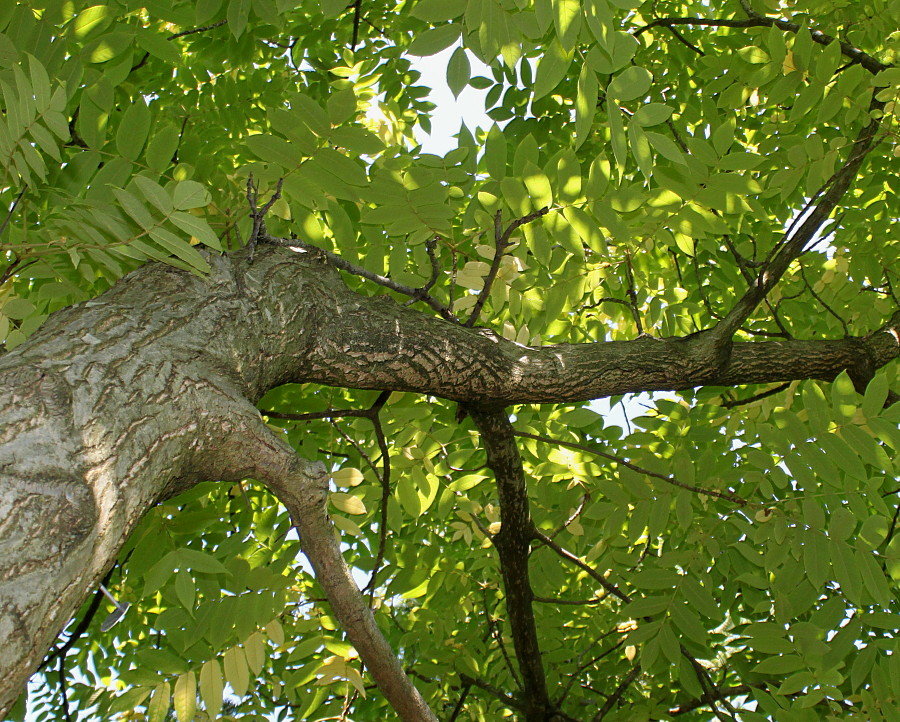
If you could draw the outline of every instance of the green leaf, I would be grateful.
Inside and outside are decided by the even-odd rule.
[[[178,722],[192,722],[196,709],[196,676],[192,670],[187,673],[180,675],[176,681],[173,695],[174,707]]]
[[[181,230],[205,245],[218,251],[222,251],[223,249],[219,240],[215,233],[204,218],[178,211],[171,213],[169,220]]]
[[[576,149],[584,143],[590,133],[596,113],[599,87],[594,71],[587,64],[583,64],[578,83],[578,92],[576,100],[575,145]]]
[[[251,4],[250,0],[228,0],[227,17],[228,25],[231,32],[235,38],[239,38],[243,33],[247,25]]]
[[[161,173],[170,166],[179,144],[179,129],[172,125],[167,125],[159,129],[147,145],[144,156],[148,166],[153,170]]]
[[[627,158],[627,140],[621,111],[618,105],[612,102],[607,103],[608,120],[610,128],[610,135],[614,153],[620,173],[624,170]]]
[[[178,183],[175,187],[173,194],[173,202],[177,210],[184,210],[206,206],[210,203],[211,197],[209,193],[203,185],[195,181],[187,180]]]
[[[581,4],[579,0],[552,0],[553,10],[554,10],[553,19],[557,37],[562,48],[567,52],[573,49],[577,41],[582,22],[582,15]]]
[[[151,695],[147,708],[147,722],[163,722],[170,708],[171,697],[170,686],[168,682],[163,682],[154,689]]]
[[[484,162],[489,175],[496,180],[500,180],[504,178],[506,174],[507,154],[507,144],[505,136],[502,130],[495,123],[491,128],[487,135],[485,147]]]
[[[469,83],[471,69],[469,60],[464,47],[459,47],[452,54],[447,66],[447,83],[454,97],[458,97],[460,93]]]
[[[421,0],[412,9],[411,15],[422,20],[433,23],[447,21],[451,20],[460,16],[464,13],[468,4],[468,0]]]
[[[164,249],[184,261],[199,272],[204,273],[208,273],[210,269],[208,264],[199,252],[187,242],[163,228],[157,227],[149,229],[149,236]]]
[[[548,178],[540,168],[528,161],[525,168],[523,180],[533,203],[536,208],[550,206],[553,202],[552,189]]]
[[[572,62],[573,56],[571,52],[565,51],[560,43],[554,40],[549,45],[543,52],[539,61],[533,91],[533,100],[538,100],[554,90],[564,78]]]
[[[193,608],[196,591],[193,577],[184,568],[175,575],[175,591],[179,600],[184,607],[189,610]]]
[[[356,515],[365,514],[367,510],[362,500],[358,497],[352,494],[337,492],[330,493],[330,501],[337,509],[347,514]]]
[[[616,76],[610,83],[607,89],[607,94],[621,102],[627,102],[646,95],[652,83],[652,74],[644,68],[639,66],[630,66]]]
[[[166,63],[174,65],[180,61],[181,55],[177,41],[173,41],[167,40],[166,36],[158,33],[148,28],[138,28],[135,36],[138,44],[141,48],[155,57],[160,59]]]
[[[172,200],[167,191],[154,181],[146,176],[139,175],[134,177],[134,182],[145,198],[158,210],[165,215],[169,215],[173,210],[173,205]]]
[[[409,46],[407,51],[410,55],[422,57],[434,55],[454,44],[460,38],[461,26],[457,24],[449,24],[433,28],[417,36]]]
[[[645,178],[649,180],[653,170],[653,160],[649,142],[644,132],[639,124],[633,118],[629,121],[628,128],[628,132],[629,144],[638,166]]]
[[[222,709],[224,684],[219,663],[215,658],[204,663],[201,669],[199,677],[199,692],[207,712],[211,718],[215,718]]]
[[[657,614],[667,609],[670,604],[670,599],[666,596],[650,596],[632,601],[625,606],[623,613],[632,618],[638,618]]]
[[[805,666],[801,658],[795,654],[785,654],[787,655],[774,656],[760,662],[753,667],[752,671],[759,674],[788,674],[801,669]]]
[[[422,510],[418,492],[414,480],[410,474],[404,474],[400,479],[397,485],[397,492],[398,498],[405,512],[411,517],[416,518],[421,514]]]
[[[110,188],[127,214],[144,230],[148,231],[156,225],[156,221],[142,201],[135,196],[120,188]]]
[[[863,414],[868,418],[880,415],[884,407],[889,391],[889,383],[887,377],[883,372],[875,375],[866,387],[862,407]]]
[[[214,557],[208,553],[186,548],[181,548],[171,553],[177,564],[183,568],[189,568],[196,571],[214,574],[223,574],[230,575],[228,569]]]
[[[255,676],[261,673],[265,660],[265,645],[262,635],[258,632],[254,632],[243,642],[246,661],[251,674]]]
[[[248,137],[245,142],[248,148],[256,155],[263,160],[278,164],[287,170],[295,169],[299,164],[303,156],[300,150],[284,139],[266,134],[259,134]]]
[[[636,123],[644,127],[657,125],[665,122],[671,115],[674,109],[664,104],[651,102],[641,106],[633,116]]]
[[[224,675],[225,679],[231,686],[235,694],[239,697],[243,697],[247,692],[249,685],[250,677],[245,655],[242,648],[235,646],[226,651],[223,658],[224,666]]]

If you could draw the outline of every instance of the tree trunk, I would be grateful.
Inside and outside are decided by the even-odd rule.
[[[288,382],[310,382],[358,388],[415,391],[497,408],[514,403],[575,401],[628,392],[685,388],[703,384],[745,384],[808,378],[832,378],[846,368],[862,380],[898,354],[899,317],[869,337],[836,341],[791,341],[735,344],[728,359],[719,358],[707,336],[529,348],[505,340],[486,330],[465,328],[402,306],[385,297],[369,298],[352,293],[324,261],[284,248],[260,246],[250,266],[242,253],[208,257],[213,272],[201,278],[156,263],[140,268],[98,298],[54,314],[29,340],[0,360],[0,381],[4,390],[0,412],[0,674],[0,715],[10,706],[60,630],[111,565],[134,526],[153,505],[205,479],[233,481],[252,475],[269,484],[296,517],[299,507],[285,499],[297,491],[266,466],[273,454],[280,459],[288,450],[266,428],[254,404],[270,388]]]

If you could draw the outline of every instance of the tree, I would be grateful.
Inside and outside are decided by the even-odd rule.
[[[0,6],[0,142],[3,251],[0,439],[0,713],[22,718],[25,681],[37,670],[31,699],[38,719],[110,719],[216,718],[228,683],[227,718],[521,720],[684,719],[900,719],[900,507],[894,457],[900,446],[895,360],[899,353],[896,123],[898,2],[412,0],[403,3],[259,0],[35,1]],[[486,88],[491,129],[459,132],[457,147],[441,157],[420,152],[411,132],[434,110],[410,61],[455,45],[446,73],[451,89]],[[107,592],[130,607],[114,627]],[[491,66],[491,77],[471,76],[472,56]]]

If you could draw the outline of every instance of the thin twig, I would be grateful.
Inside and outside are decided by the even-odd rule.
[[[380,479],[382,490],[382,497],[380,503],[379,544],[371,575],[366,587],[369,593],[370,604],[374,597],[376,586],[377,575],[383,563],[386,548],[388,503],[391,491],[391,467],[389,450],[379,415],[391,392],[383,391],[369,410],[378,445],[382,455],[382,472]]]
[[[591,446],[565,441],[544,436],[516,430],[514,435],[565,447],[583,451],[608,459],[639,473],[656,478],[673,485],[696,493],[722,499],[742,506],[748,504],[748,501],[738,496],[706,488],[683,483],[671,477],[660,474],[633,464],[625,459],[600,450]]]
[[[455,722],[464,707],[465,700],[471,687],[470,683],[464,683],[458,700],[451,715],[448,719],[448,722]]]
[[[555,598],[538,596],[534,596],[533,599],[534,602],[556,605],[585,606],[589,606],[603,603],[603,599],[596,597],[588,599],[578,600],[570,600]]]
[[[524,706],[522,702],[499,689],[479,679],[473,678],[461,673],[459,676],[462,684],[468,686],[474,686],[487,692],[512,709],[519,711],[524,711]]]
[[[585,571],[603,587],[606,591],[624,602],[631,602],[631,597],[623,592],[614,584],[610,582],[598,571],[571,552],[567,550],[535,527],[533,529],[533,537],[547,546],[554,551],[560,556]]]
[[[470,316],[463,325],[467,327],[472,327],[478,319],[498,273],[506,249],[512,244],[510,240],[511,236],[518,228],[535,220],[549,213],[549,207],[545,206],[540,209],[512,221],[505,230],[502,230],[502,218],[500,209],[494,215],[494,226],[495,252],[491,267],[488,274],[484,280],[484,285],[477,299]]]
[[[257,243],[261,236],[267,236],[263,219],[276,201],[280,198],[284,179],[279,177],[275,191],[270,198],[262,207],[258,209],[258,184],[254,185],[252,172],[250,173],[246,185],[246,192],[248,203],[250,207],[250,215],[253,221],[252,229],[247,242],[248,251],[247,262],[252,263]]]
[[[370,271],[346,260],[337,255],[319,247],[296,238],[280,238],[267,235],[259,240],[268,244],[293,248],[299,248],[305,251],[318,256],[337,268],[366,279],[401,294],[425,303],[435,311],[443,318],[454,323],[460,322],[448,307],[420,288],[412,288]]]
[[[95,593],[83,617],[69,635],[67,640],[61,645],[50,651],[39,665],[36,671],[40,671],[46,667],[53,659],[65,656],[68,651],[75,645],[83,633],[87,630],[105,598],[99,589]],[[105,586],[108,585],[112,576],[113,570],[111,569],[103,578],[100,583]]]
[[[426,241],[426,252],[430,260],[431,266],[431,276],[424,286],[420,289],[427,294],[433,286],[440,276],[441,270],[439,260],[435,252],[437,244],[438,237],[434,236]],[[417,299],[411,299],[403,304],[406,306],[414,303]]]
[[[58,657],[58,675],[60,690],[60,700],[66,722],[73,722],[69,706],[66,690],[65,663],[65,655],[63,654]]]
[[[779,393],[790,387],[790,382],[786,382],[744,399],[728,399],[722,402],[721,407],[728,409],[743,406]]]
[[[615,705],[620,699],[629,686],[633,683],[640,673],[640,665],[635,665],[629,672],[606,701],[603,706],[592,719],[592,722],[600,722]]]
[[[591,498],[590,492],[586,492],[581,498],[578,506],[564,523],[562,524],[549,535],[552,538],[554,538],[563,531],[574,521],[578,518]]]
[[[0,224],[0,236],[1,236],[9,223],[14,212],[18,204],[29,186],[25,183],[11,204],[6,216]]]
[[[637,302],[637,293],[635,287],[631,257],[630,251],[626,250],[625,255],[626,264],[625,269],[628,286],[626,292],[630,300],[629,307],[639,335],[644,333]]]
[[[573,660],[577,662],[575,670],[568,677],[568,679],[561,693],[556,701],[556,706],[561,707],[572,688],[579,675],[589,667],[606,657],[624,644],[626,640],[622,638],[608,649],[584,662],[580,660],[586,653],[589,650],[606,638],[616,633],[617,629],[613,628],[596,639]]]
[[[832,316],[840,323],[843,329],[845,338],[849,338],[851,334],[847,322],[835,311],[828,305],[814,289],[808,280],[805,273],[805,269],[801,261],[799,268],[801,277],[808,290],[815,300]]]
[[[751,11],[751,17],[745,20],[731,19],[720,20],[695,17],[675,17],[659,18],[647,24],[636,29],[633,33],[635,37],[654,27],[664,27],[668,29],[672,26],[681,25],[713,27],[747,28],[756,27],[776,27],[784,31],[798,33],[804,26],[781,19],[766,17]],[[811,39],[818,44],[825,46],[837,41],[843,55],[853,62],[862,66],[870,72],[874,74],[893,66],[889,64],[882,63],[861,50],[844,41],[838,40],[834,37],[817,30],[809,30]]]
[[[189,35],[203,32],[223,26],[227,23],[227,19],[223,19],[212,24],[205,26],[191,29],[183,31],[167,36],[166,40],[172,40]]]
[[[736,712],[728,700],[724,698],[718,687],[710,678],[706,669],[686,649],[682,644],[680,648],[681,653],[689,662],[694,670],[712,712],[720,722],[737,722],[736,716]],[[728,713],[727,715],[719,709],[716,704],[717,701],[721,702],[726,709]]]
[[[694,52],[702,57],[705,54],[700,48],[689,41],[678,31],[672,25],[667,25],[666,28],[677,40]]]
[[[503,639],[502,634],[497,623],[488,607],[487,590],[487,586],[482,586],[482,595],[484,608],[490,636],[494,639],[500,651],[510,675],[520,689],[522,688],[522,681],[513,664]]]

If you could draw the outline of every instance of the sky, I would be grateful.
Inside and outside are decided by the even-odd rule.
[[[470,86],[463,89],[458,98],[454,98],[446,81],[446,70],[450,57],[456,48],[450,47],[435,55],[417,58],[411,58],[414,69],[422,73],[421,84],[432,89],[428,99],[437,106],[432,116],[432,132],[429,137],[421,128],[416,128],[416,139],[423,144],[423,152],[441,155],[456,148],[455,135],[459,130],[462,122],[473,132],[477,127],[488,128],[494,123],[484,112],[484,100],[488,90],[478,90]],[[469,58],[472,75],[485,75],[490,77],[490,69],[470,53]]]

